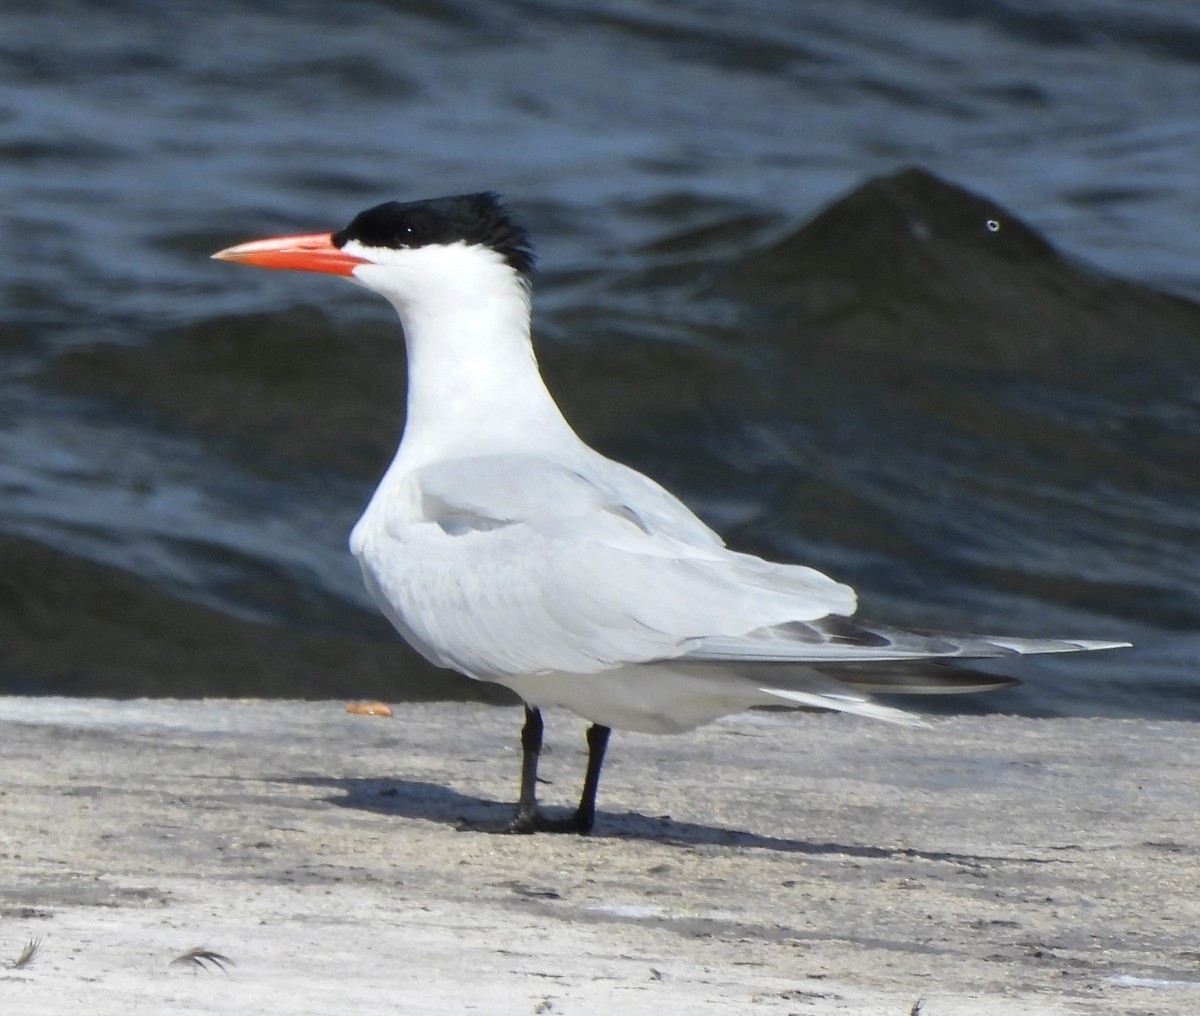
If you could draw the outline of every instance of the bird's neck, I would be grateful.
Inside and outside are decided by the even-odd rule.
[[[509,272],[499,284],[425,293],[419,299],[396,303],[406,340],[408,381],[406,425],[397,458],[408,469],[444,459],[491,453],[545,451],[579,442],[541,379],[531,341],[529,293],[516,274]]]

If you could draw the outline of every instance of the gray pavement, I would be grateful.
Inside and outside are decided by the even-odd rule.
[[[459,704],[397,705],[394,719],[347,715],[342,702],[138,701],[0,698],[0,1012],[34,1016],[69,1013],[486,1014],[909,1014],[920,997],[923,1016],[1107,1013],[1193,1016],[1200,1011],[1200,775],[1194,725],[1147,721],[948,718],[911,730],[834,715],[751,713],[675,738],[614,733],[592,837],[507,837],[458,831],[459,821],[501,818],[516,790],[518,710]],[[568,805],[582,777],[582,722],[550,711],[543,799]],[[169,961],[201,945],[233,960],[226,973]],[[7,965],[35,937],[41,952],[22,969]]]

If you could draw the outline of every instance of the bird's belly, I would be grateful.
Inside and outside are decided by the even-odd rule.
[[[779,703],[739,675],[714,667],[659,663],[632,665],[590,674],[549,673],[509,676],[497,682],[517,693],[526,702],[539,707],[560,706],[589,721],[613,728],[653,734],[682,733],[755,705]]]

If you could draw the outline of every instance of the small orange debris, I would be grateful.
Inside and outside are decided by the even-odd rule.
[[[391,717],[393,713],[392,708],[385,703],[376,701],[369,701],[365,702],[352,702],[347,704],[345,712],[357,715]]]

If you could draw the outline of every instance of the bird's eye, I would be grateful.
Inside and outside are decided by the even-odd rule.
[[[985,224],[988,231],[992,233],[998,233],[1001,227],[999,220],[995,219],[988,219]]]

